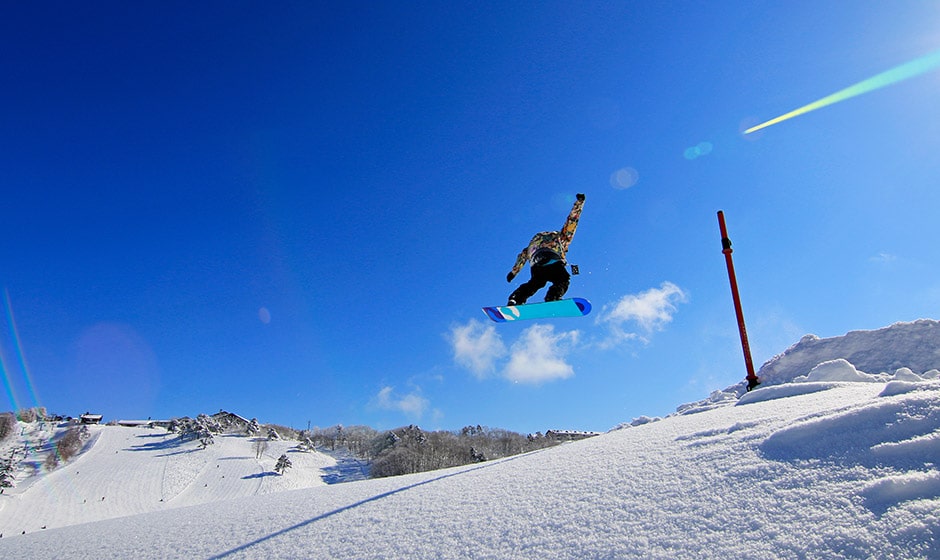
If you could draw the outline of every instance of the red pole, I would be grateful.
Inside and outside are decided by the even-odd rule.
[[[755,373],[750,351],[742,309],[732,259],[732,248],[730,239],[728,236],[723,211],[718,211],[718,218],[722,240],[722,252],[725,256],[739,331],[747,372],[746,380],[748,381],[747,390],[750,391],[760,383],[758,378]]]

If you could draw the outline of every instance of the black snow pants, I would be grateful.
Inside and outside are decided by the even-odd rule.
[[[566,269],[566,264],[562,261],[557,261],[550,264],[541,266],[537,265],[530,266],[531,276],[530,280],[519,286],[509,297],[510,302],[514,301],[517,304],[523,304],[540,289],[550,282],[552,283],[545,297],[545,301],[553,301],[561,299],[569,288],[570,276]]]

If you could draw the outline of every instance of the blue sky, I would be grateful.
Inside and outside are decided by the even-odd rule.
[[[681,2],[263,2],[21,3],[8,9],[0,25],[3,125],[0,129],[1,243],[4,319],[0,333],[4,383],[0,409],[41,405],[64,415],[96,410],[109,418],[190,416],[223,408],[287,426],[365,424],[382,429],[414,422],[434,430],[480,424],[526,432],[554,428],[602,430],[641,415],[656,416],[743,379],[745,373],[716,219],[718,209],[726,214],[756,366],[811,332],[826,337],[939,314],[940,254],[935,233],[940,200],[940,72],[927,73],[744,136],[740,131],[940,48],[940,4],[933,2]],[[561,227],[577,191],[588,196],[568,260],[581,266],[568,295],[590,298],[595,311],[585,318],[502,325],[489,324],[479,307],[503,303],[513,288],[504,277],[532,233]]]

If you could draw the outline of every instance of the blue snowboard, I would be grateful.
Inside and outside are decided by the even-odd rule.
[[[586,315],[591,311],[591,305],[588,300],[581,298],[574,298],[555,301],[512,306],[484,307],[483,310],[489,318],[496,322],[504,322],[522,320],[561,317],[578,317]]]

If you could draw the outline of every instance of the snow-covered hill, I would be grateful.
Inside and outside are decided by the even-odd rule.
[[[14,439],[36,449],[20,468],[15,486],[0,494],[0,534],[4,536],[160,510],[323,485],[325,477],[334,476],[340,467],[335,457],[317,452],[300,452],[295,447],[297,443],[279,440],[265,441],[262,455],[257,458],[256,439],[240,435],[216,435],[214,444],[203,448],[198,441],[181,442],[177,436],[161,428],[133,428],[117,426],[88,426],[89,438],[79,456],[47,474],[40,461],[54,449],[50,442],[56,432],[63,433],[53,423],[19,423],[20,433]],[[280,454],[287,454],[293,464],[287,475],[275,474],[275,464]],[[5,448],[15,447],[6,441]]]
[[[42,558],[670,558],[940,558],[940,380],[936,379],[937,321],[919,321],[833,339],[805,338],[760,370],[766,384],[738,399],[733,388],[681,408],[681,413],[586,440],[502,460],[422,474],[252,495],[232,492],[200,505],[198,482],[188,486],[194,505],[45,530],[0,538],[0,556]],[[40,492],[69,496],[67,488],[93,472],[105,459],[89,452],[40,489],[38,483],[21,495],[24,505]],[[108,491],[158,495],[156,489],[124,483]],[[110,449],[115,457],[133,456],[133,439]],[[207,463],[193,480],[210,482],[213,464]],[[22,523],[39,519],[25,506],[15,514]],[[9,508],[0,511],[0,522],[9,523]]]

